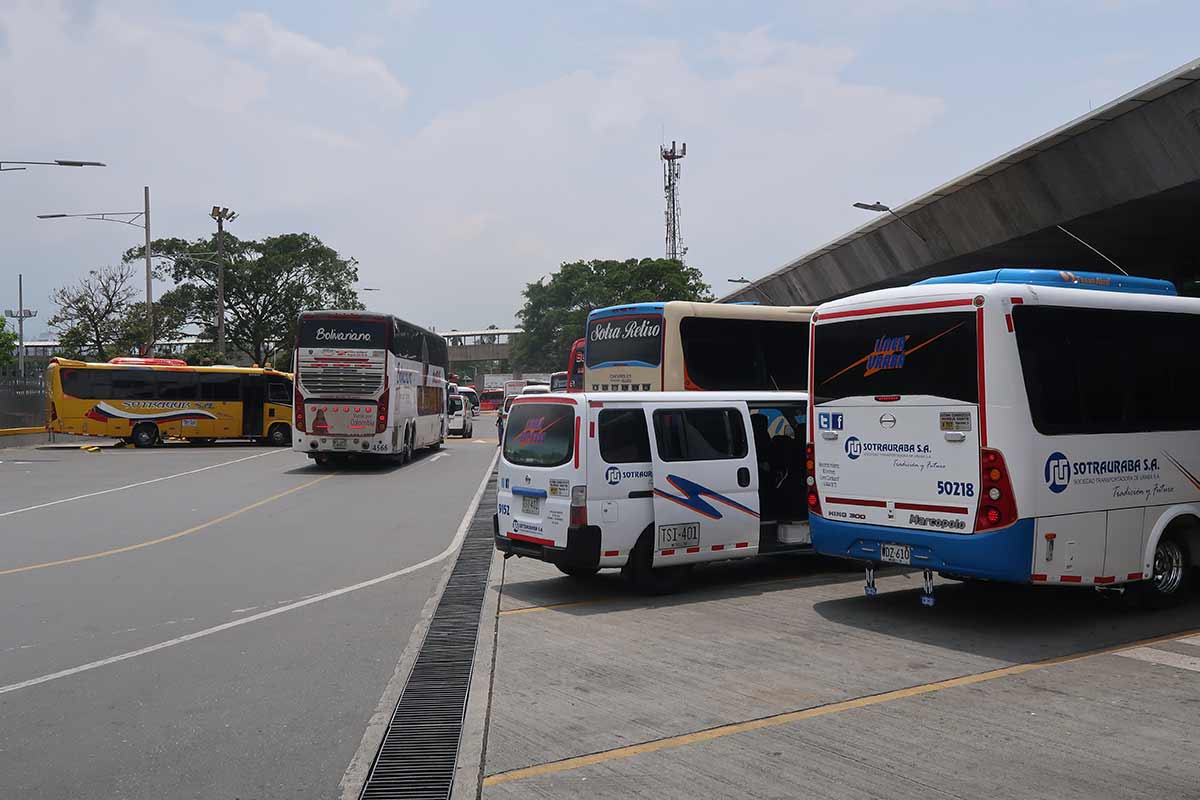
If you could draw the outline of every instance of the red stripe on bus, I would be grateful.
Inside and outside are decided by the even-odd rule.
[[[735,548],[740,549],[749,547],[749,543],[747,542],[740,542],[736,544],[735,543]]]
[[[978,394],[978,403],[980,434],[980,447],[988,447],[986,413],[984,330],[984,312],[982,307],[978,307],[976,312]]]
[[[1011,297],[1010,302],[1015,305],[1023,304],[1023,297]]]
[[[604,557],[614,557],[619,555],[620,550],[608,550],[603,553]]]
[[[808,442],[813,443],[815,436],[814,419],[815,403],[812,392],[815,381],[815,368],[814,364],[815,344],[815,325],[810,323],[809,338],[810,336],[808,357],[809,361],[808,367],[808,379],[807,388],[809,392],[808,413]]]
[[[519,397],[513,401],[513,405],[519,404],[539,403],[576,405],[575,399],[560,397],[547,397],[535,395],[528,395],[523,397]]]
[[[851,498],[846,498],[828,497],[824,502],[846,505],[886,508],[886,501]]]
[[[1007,329],[1010,333],[1014,332],[1014,327],[1011,313],[1006,313],[1005,317]]]
[[[578,415],[575,419],[574,436],[574,468],[578,470],[580,463],[580,456],[579,452],[580,448],[580,441],[581,419]]]
[[[1036,573],[1031,575],[1031,580],[1035,582],[1043,582],[1047,580],[1047,574],[1042,574]]]
[[[714,551],[720,551],[724,549],[726,545],[722,544],[716,544],[718,545],[714,545],[710,548]]]
[[[1066,583],[1082,583],[1082,576],[1078,575],[1064,575],[1060,577],[1059,581]]]
[[[930,504],[912,503],[897,502],[894,508],[901,510],[953,513],[958,514],[969,514],[968,509],[964,507],[947,506]]]
[[[667,549],[663,550],[659,553],[663,556],[669,556],[675,554],[675,549]]]
[[[1110,584],[1115,582],[1115,576],[1097,576],[1093,578],[1094,584]]]
[[[554,541],[550,539],[546,539],[513,532],[509,532],[507,535],[508,538],[546,546],[554,546]]]
[[[595,438],[595,421],[589,421],[589,438]]]
[[[827,320],[849,317],[930,309],[954,307],[973,304],[973,299],[965,298],[966,299],[935,301],[878,307],[874,308],[822,313],[819,317],[819,321],[823,322]]]
[[[1141,572],[1132,572],[1127,575],[1127,580],[1141,580],[1145,575]]]
[[[695,547],[691,547],[687,548],[686,552],[689,553],[696,553],[700,552],[701,548],[697,546]]]

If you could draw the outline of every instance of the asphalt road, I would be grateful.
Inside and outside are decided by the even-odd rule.
[[[150,450],[4,449],[0,457],[0,796],[52,798],[332,797],[442,569],[444,561],[332,597],[322,596],[434,558],[449,545],[496,449],[493,425],[476,424],[477,440],[456,440],[404,467],[318,470],[304,457],[289,451],[235,444],[202,448],[171,446]]]

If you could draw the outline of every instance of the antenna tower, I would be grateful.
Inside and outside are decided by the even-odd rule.
[[[664,182],[664,190],[666,201],[665,221],[666,225],[665,248],[666,258],[683,261],[688,248],[684,247],[680,224],[679,183],[681,172],[681,161],[686,155],[686,142],[678,150],[674,139],[669,149],[664,145],[660,145],[660,157],[663,162]]]

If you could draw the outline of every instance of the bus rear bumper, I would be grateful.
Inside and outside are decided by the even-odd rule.
[[[332,454],[385,455],[392,452],[390,433],[361,436],[316,436],[305,433],[293,432],[292,450],[311,454]]]
[[[498,517],[494,514],[493,521],[495,548],[505,554],[533,558],[565,567],[572,567],[590,569],[598,567],[600,559],[600,529],[596,526],[573,527],[568,529],[566,547],[557,547],[509,538],[499,531]]]
[[[879,563],[880,543],[909,544],[912,554],[911,565],[916,568],[930,569],[948,576],[977,578],[1018,583],[1030,583],[1034,536],[1034,519],[1023,519],[1002,530],[973,534],[955,534],[836,521],[813,515],[809,519],[814,550],[825,555]]]

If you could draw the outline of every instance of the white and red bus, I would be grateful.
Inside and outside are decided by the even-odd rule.
[[[445,340],[439,335],[389,315],[372,311],[303,311],[298,320],[294,362],[295,380],[293,449],[305,453],[321,464],[345,459],[352,455],[395,458],[402,462],[410,460],[418,448],[440,446],[446,437],[446,402],[448,349]]]
[[[484,411],[496,411],[502,406],[505,398],[505,394],[503,388],[485,388],[480,393],[480,408]]]
[[[568,362],[567,374],[568,378],[566,391],[571,393],[584,391],[585,354],[587,338],[579,338],[572,345]]]

